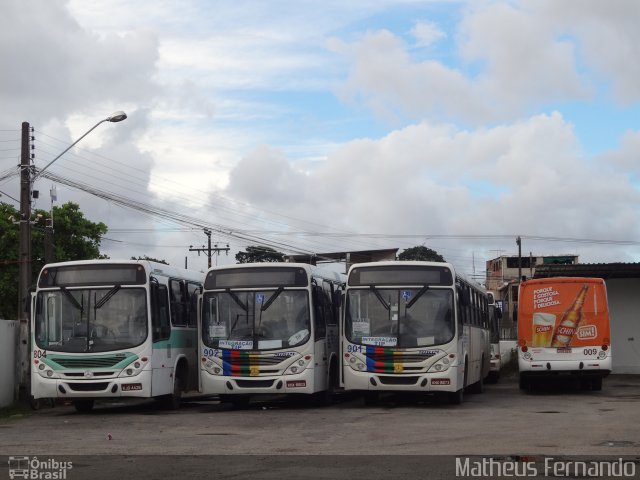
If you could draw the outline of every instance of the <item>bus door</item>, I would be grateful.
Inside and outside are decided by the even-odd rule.
[[[152,396],[164,395],[173,392],[173,366],[174,364],[170,341],[171,329],[170,318],[169,314],[170,308],[167,286],[160,283],[153,278],[150,284],[151,296],[151,313],[153,352],[151,361],[152,367]]]
[[[325,313],[326,308],[325,301],[325,296],[321,287],[314,283],[312,285],[312,299],[314,319],[314,335],[313,339],[314,343],[314,391],[321,391],[326,389],[326,383],[329,354],[327,350],[327,325]]]

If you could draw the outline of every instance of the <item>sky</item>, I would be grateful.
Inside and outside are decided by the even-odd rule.
[[[121,123],[102,123],[43,172],[33,185],[40,193],[35,208],[51,209],[50,189],[55,186],[58,205],[75,201],[88,219],[109,227],[100,250],[114,259],[145,255],[190,268],[207,269],[207,257],[193,250],[207,245],[204,227],[212,230],[212,243],[230,250],[212,258],[215,265],[235,263],[235,253],[252,245],[267,245],[285,253],[320,253],[427,245],[464,272],[482,281],[488,259],[519,253],[515,238],[522,237],[522,255],[578,255],[581,263],[640,262],[640,81],[640,2],[633,0],[438,1],[404,0],[274,0],[91,0],[4,0],[0,5],[0,200],[18,206],[21,123],[33,126],[34,164],[40,170],[98,122],[122,109],[129,117]]]

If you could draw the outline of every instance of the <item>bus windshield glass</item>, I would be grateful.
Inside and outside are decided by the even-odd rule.
[[[204,344],[213,348],[246,350],[268,350],[292,347],[302,345],[309,340],[311,332],[309,297],[307,290],[288,290],[281,287],[273,290],[251,291],[227,290],[223,292],[208,292],[203,295],[202,334]]]
[[[134,347],[144,342],[147,337],[148,329],[146,299],[145,290],[141,288],[123,288],[118,285],[109,288],[61,289],[39,292],[36,301],[35,330],[35,340],[38,347],[51,351],[68,352],[73,353],[114,351]]]
[[[409,288],[392,289],[371,287],[367,289],[352,289],[348,291],[347,298],[346,324],[345,328],[348,340],[353,343],[367,345],[406,348],[440,345],[451,341],[455,332],[453,300],[453,289]]]

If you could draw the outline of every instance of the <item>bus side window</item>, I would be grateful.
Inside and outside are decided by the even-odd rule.
[[[315,340],[321,339],[326,337],[326,325],[323,306],[324,300],[324,296],[321,288],[315,285],[312,288],[312,298],[314,310],[314,320]]]
[[[329,282],[323,281],[323,296],[325,308],[325,314],[326,324],[332,326],[338,325],[338,317],[337,312],[338,310],[335,305],[334,298],[334,285]]]
[[[188,320],[188,324],[191,328],[197,326],[198,294],[202,292],[202,288],[200,285],[192,283],[187,283],[187,289],[189,298],[189,302],[188,306],[189,310]]]
[[[167,286],[158,284],[157,281],[151,284],[152,319],[152,339],[154,342],[167,339],[170,337],[171,329],[169,314],[168,290],[167,292]]]
[[[171,279],[169,282],[171,321],[173,325],[178,325],[182,326],[187,324],[187,319],[185,313],[184,291],[185,287],[184,282],[182,281]]]

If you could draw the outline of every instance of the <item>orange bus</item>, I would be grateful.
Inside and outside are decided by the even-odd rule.
[[[518,336],[518,357],[520,388],[529,389],[536,378],[565,375],[574,376],[580,380],[582,388],[602,389],[602,379],[610,373],[612,365],[609,314],[605,281],[599,278],[557,277],[529,280],[520,284],[519,295]]]

